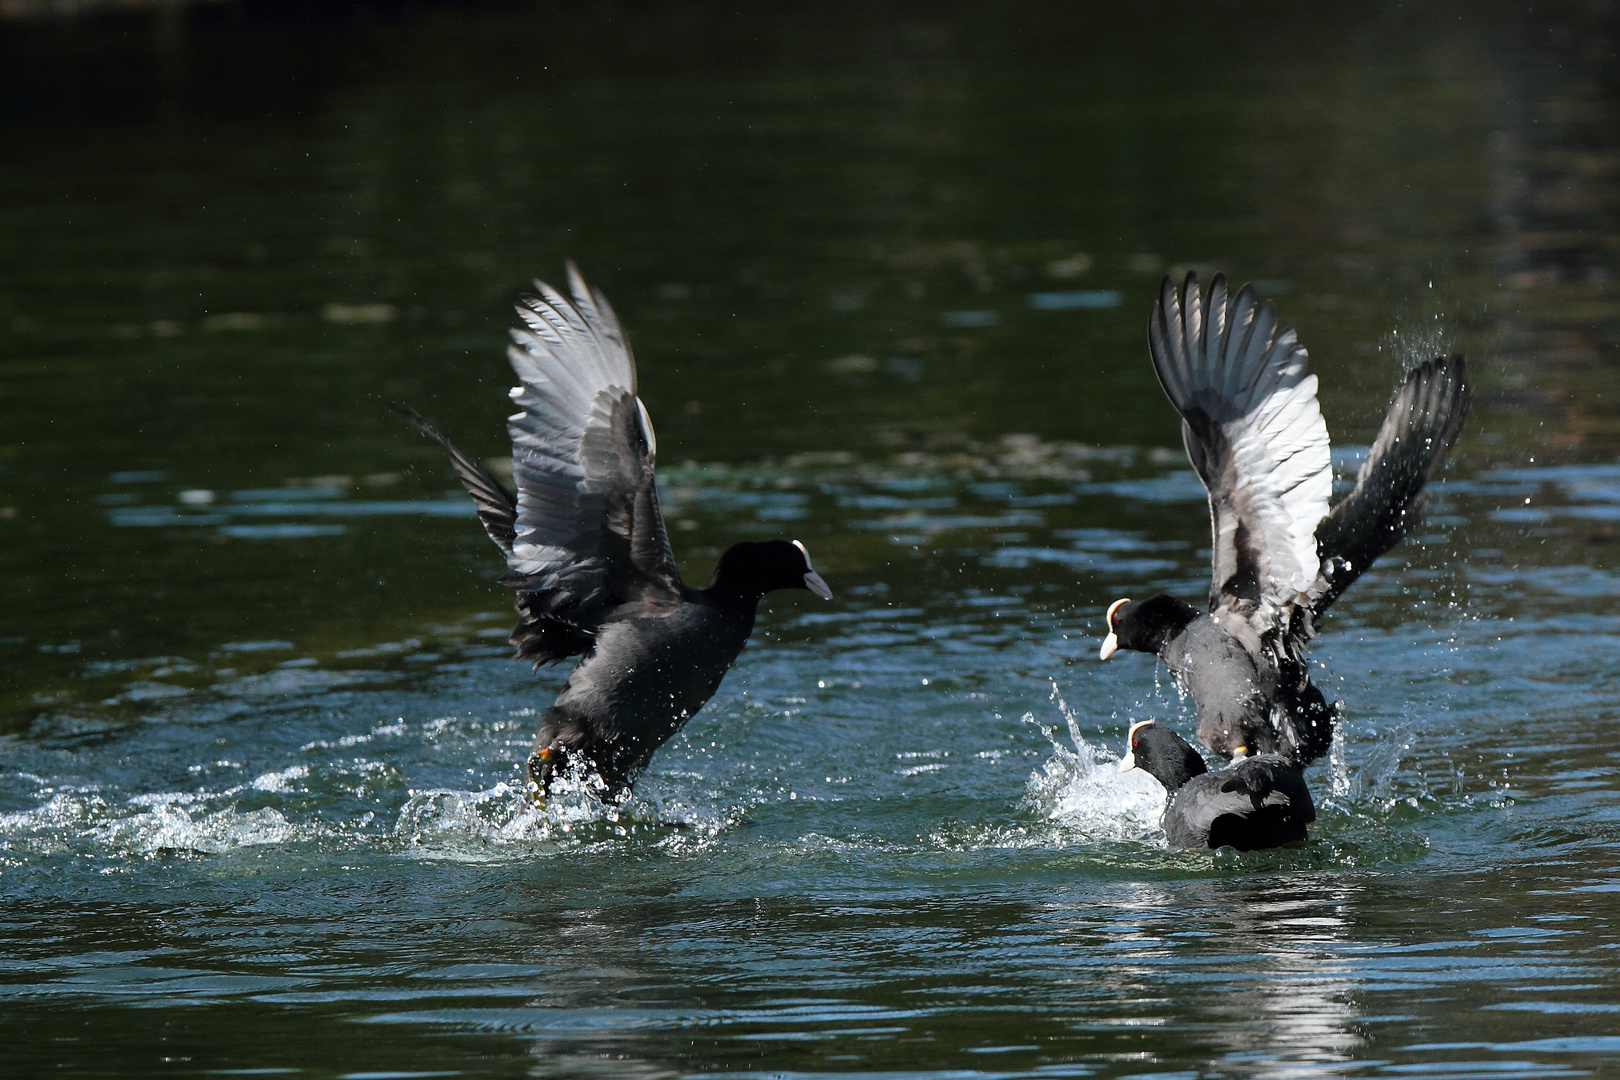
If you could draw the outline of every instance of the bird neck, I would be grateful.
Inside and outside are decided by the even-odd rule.
[[[1141,643],[1134,646],[1142,652],[1160,653],[1168,641],[1186,629],[1200,614],[1198,609],[1174,596],[1162,594],[1145,601],[1138,616],[1145,624]]]
[[[1166,789],[1168,794],[1173,795],[1192,779],[1208,771],[1208,766],[1195,749],[1183,742],[1178,753],[1172,753],[1167,760],[1159,763],[1159,767],[1156,771],[1157,777]]]
[[[757,592],[746,592],[715,585],[701,591],[709,598],[726,608],[753,613],[764,594]]]
[[[728,607],[744,609],[752,613],[766,592],[756,581],[749,580],[752,575],[728,573],[723,565],[716,573],[709,586],[702,591],[707,597]]]

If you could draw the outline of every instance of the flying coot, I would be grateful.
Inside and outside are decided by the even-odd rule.
[[[1139,767],[1160,781],[1168,793],[1163,820],[1168,846],[1175,848],[1215,848],[1230,846],[1242,851],[1265,849],[1307,838],[1307,824],[1315,819],[1314,805],[1298,765],[1277,753],[1246,757],[1217,772],[1209,772],[1203,757],[1178,734],[1149,720],[1132,725],[1128,735],[1129,748],[1119,767],[1122,772]]]
[[[1439,470],[1468,409],[1469,390],[1462,356],[1442,356],[1420,364],[1406,376],[1348,495],[1330,509],[1332,482],[1329,436],[1316,399],[1317,379],[1306,372],[1307,355],[1291,328],[1279,328],[1274,303],[1257,304],[1253,286],[1245,285],[1228,308],[1224,275],[1213,278],[1206,309],[1193,273],[1179,290],[1165,277],[1149,326],[1151,356],[1161,385],[1183,418],[1182,433],[1187,454],[1207,490],[1212,526],[1213,577],[1206,613],[1171,595],[1110,604],[1102,660],[1122,648],[1158,654],[1196,707],[1198,738],[1221,756],[1278,753],[1303,766],[1326,753],[1333,737],[1334,711],[1310,680],[1303,653],[1324,611],[1373,561],[1404,537],[1422,517],[1424,484]]]
[[[509,570],[499,580],[516,590],[519,621],[511,636],[519,657],[540,664],[581,656],[554,703],[543,715],[527,766],[529,792],[542,801],[555,778],[570,772],[599,776],[607,798],[622,799],[653,754],[711,697],[750,636],[760,599],[772,590],[798,588],[831,598],[801,542],[780,540],[738,543],[723,554],[707,589],[684,586],[670,548],[654,482],[656,441],[649,415],[637,395],[636,369],[626,336],[604,296],[587,285],[571,262],[567,269],[573,300],[537,280],[537,295],[522,296],[507,356],[520,382],[509,394],[521,410],[509,417],[515,496],[417,413],[403,409],[413,426],[442,444]]]

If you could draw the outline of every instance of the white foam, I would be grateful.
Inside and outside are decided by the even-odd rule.
[[[1025,714],[1023,721],[1037,725],[1051,743],[1054,754],[1028,779],[1023,802],[1028,810],[1089,842],[1138,841],[1158,834],[1165,800],[1163,785],[1139,770],[1118,772],[1118,756],[1102,747],[1092,747],[1082,735],[1076,719],[1054,684],[1052,696],[1064,718],[1073,748],[1064,745],[1050,726],[1039,724],[1033,714]]]
[[[0,845],[7,849],[39,854],[51,854],[68,849],[65,837],[79,831],[92,814],[105,806],[104,800],[96,792],[58,791],[40,805],[30,809],[0,815]]]
[[[315,835],[315,829],[290,823],[279,811],[268,808],[245,812],[230,808],[195,816],[177,801],[152,806],[148,810],[101,823],[90,830],[90,834],[107,847],[133,854],[150,854],[167,851],[183,851],[216,854],[243,847],[287,844],[310,839]]]
[[[541,813],[526,803],[521,790],[503,781],[486,790],[474,791],[439,788],[413,792],[400,811],[394,830],[397,839],[425,854],[449,858],[477,858],[490,848],[543,839],[538,819]]]
[[[289,790],[292,781],[307,778],[310,774],[310,768],[306,765],[295,765],[282,770],[264,773],[254,779],[250,784],[253,789],[264,792],[283,792]]]
[[[741,804],[727,808],[691,802],[679,792],[665,790],[664,776],[644,777],[633,795],[617,806],[602,802],[604,786],[596,775],[563,775],[554,779],[544,807],[534,807],[519,784],[500,782],[483,791],[440,788],[412,792],[396,821],[394,836],[414,855],[458,861],[485,861],[537,855],[645,835],[666,850],[704,844],[743,818],[750,807]]]
[[[1157,833],[1164,806],[1164,788],[1138,769],[1120,774],[1116,758],[1083,744],[1078,753],[1054,742],[1054,755],[1028,779],[1024,799],[1025,805],[1040,816],[1091,841],[1144,840]]]
[[[329,830],[317,824],[293,823],[274,807],[242,811],[230,799],[256,788],[268,792],[284,790],[290,781],[308,774],[306,766],[294,766],[283,771],[263,774],[252,784],[239,785],[222,792],[147,792],[119,798],[92,787],[41,791],[46,801],[28,810],[0,815],[0,846],[36,854],[76,851],[101,856],[148,856],[163,852],[222,853],[240,848],[303,842],[329,835]]]

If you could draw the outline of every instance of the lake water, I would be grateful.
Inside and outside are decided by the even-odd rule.
[[[758,5],[740,15],[709,4],[383,6],[336,15],[230,3],[94,20],[0,19],[0,1019],[12,1076],[1547,1077],[1620,1074],[1620,278],[1620,27],[1602,4],[1370,6],[1335,12],[1280,4]],[[1208,517],[1145,353],[1145,316],[1162,273],[1190,267],[1258,281],[1307,344],[1344,468],[1371,436],[1405,363],[1445,348],[1469,353],[1476,405],[1427,525],[1339,602],[1313,655],[1344,716],[1333,758],[1309,774],[1321,813],[1306,846],[1250,855],[1165,852],[1156,784],[1112,767],[1132,719],[1188,717],[1151,657],[1095,658],[1107,602],[1164,588],[1196,600],[1208,585]],[[774,594],[739,665],[616,813],[570,798],[526,811],[515,787],[536,719],[563,677],[509,661],[510,600],[497,559],[438,453],[389,409],[414,404],[481,459],[505,453],[503,335],[514,295],[571,257],[610,295],[631,333],[660,442],[663,501],[683,573],[697,583],[737,538],[801,538],[837,595]]]

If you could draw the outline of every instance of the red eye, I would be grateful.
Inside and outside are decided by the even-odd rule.
[[[1120,599],[1111,603],[1106,612],[1106,622],[1109,630],[1112,631],[1116,628],[1116,616],[1122,606],[1130,602],[1129,599]]]

